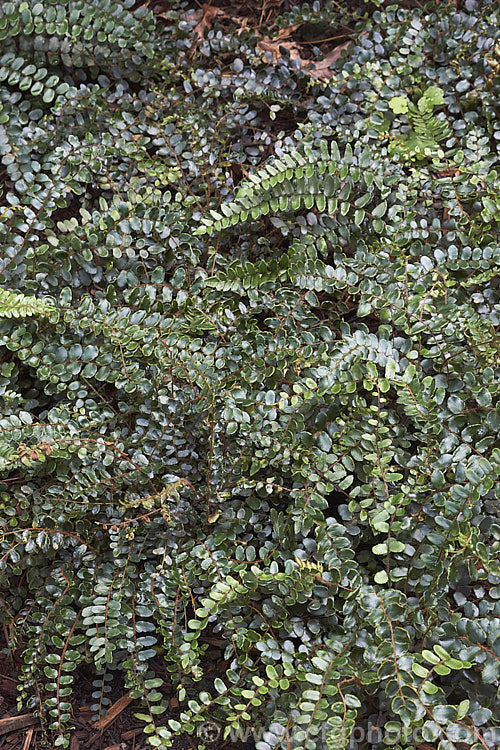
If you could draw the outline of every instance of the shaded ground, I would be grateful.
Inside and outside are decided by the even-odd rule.
[[[112,704],[106,716],[98,722],[93,721],[92,702],[92,682],[94,676],[88,665],[84,665],[75,672],[73,694],[70,699],[73,707],[73,723],[75,727],[71,735],[70,750],[145,750],[150,747],[142,728],[143,724],[133,716],[140,709],[139,702],[130,700],[124,691],[117,684],[111,696]],[[18,711],[16,703],[18,693],[20,661],[16,654],[8,653],[4,634],[0,629],[0,750],[39,750],[46,747],[38,719],[26,710]],[[204,735],[201,730],[200,743],[204,740],[207,750],[255,750],[253,739],[235,744],[229,740],[225,742],[216,738],[211,743],[216,727],[207,721]],[[199,744],[196,738],[185,735],[175,739],[173,750],[198,750]],[[170,702],[172,710],[171,716],[175,717],[179,711],[177,701],[173,697]],[[218,661],[213,661],[212,670],[219,671]]]

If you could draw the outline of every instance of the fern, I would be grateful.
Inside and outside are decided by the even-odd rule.
[[[432,86],[427,89],[415,105],[405,97],[394,97],[389,103],[394,113],[406,115],[411,127],[410,133],[399,137],[391,142],[389,148],[390,153],[401,154],[414,159],[423,159],[431,157],[437,157],[441,158],[445,155],[439,144],[450,139],[452,132],[446,120],[439,117],[433,111],[436,106],[444,104],[444,98],[442,89]],[[448,157],[452,157],[457,150],[447,150]]]

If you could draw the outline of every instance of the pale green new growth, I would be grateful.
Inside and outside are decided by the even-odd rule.
[[[45,300],[27,296],[20,293],[15,293],[5,289],[0,289],[0,317],[9,318],[20,318],[34,316],[46,316],[55,309],[53,305]]]

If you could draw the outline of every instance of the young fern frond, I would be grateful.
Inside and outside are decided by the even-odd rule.
[[[438,143],[450,137],[451,131],[449,126],[446,120],[440,119],[436,115],[431,112],[421,112],[416,108],[410,109],[412,124],[416,135],[423,138],[430,139]]]
[[[443,91],[437,87],[431,86],[423,93],[416,106],[405,97],[394,97],[389,104],[396,115],[401,114],[405,115],[411,127],[411,131],[398,137],[389,145],[389,152],[406,155],[413,159],[423,159],[427,157],[441,157],[445,155],[438,144],[450,138],[452,132],[446,120],[439,117],[433,111],[435,107],[444,103]],[[452,152],[448,152],[448,156],[452,156]]]
[[[417,107],[410,106],[408,117],[412,126],[412,130],[408,136],[401,137],[396,144],[392,142],[390,150],[398,154],[401,150],[413,158],[422,159],[428,157],[445,156],[439,144],[448,139],[451,135],[451,130],[446,121],[439,118],[431,112],[420,112]]]

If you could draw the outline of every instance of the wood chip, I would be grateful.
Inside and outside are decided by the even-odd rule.
[[[69,750],[79,750],[80,746],[79,740],[75,734],[74,733],[71,737]]]
[[[80,706],[78,710],[79,711],[78,716],[79,719],[86,722],[91,723],[95,712],[90,706]]]
[[[17,695],[18,692],[17,687],[18,683],[17,680],[7,676],[7,675],[0,674],[0,694],[5,695],[7,694],[12,695]]]
[[[38,725],[40,723],[40,719],[30,714],[24,714],[22,715],[0,719],[0,736],[16,730]]]
[[[128,730],[122,733],[121,736],[122,741],[126,741],[132,739],[133,739],[139,735],[143,734],[143,729],[141,726],[140,728],[136,728],[134,729]]]
[[[29,750],[34,731],[34,728],[33,728],[28,729],[28,730],[24,741],[22,750]]]
[[[452,177],[455,176],[460,173],[459,169],[455,168],[445,168],[443,169],[439,169],[435,171],[436,176],[440,178],[448,177]]]
[[[92,724],[93,728],[102,731],[110,725],[119,715],[132,701],[129,694],[127,693],[110,706],[105,716],[100,719],[96,722]]]

